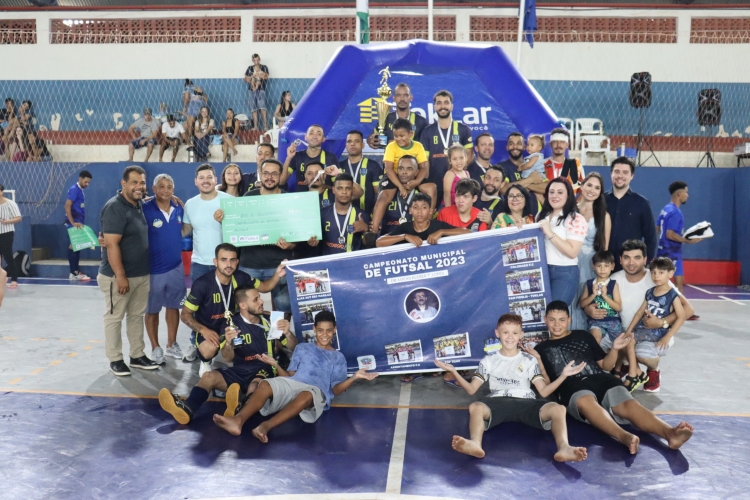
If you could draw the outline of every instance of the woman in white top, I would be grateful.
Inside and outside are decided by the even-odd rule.
[[[604,191],[604,184],[602,176],[596,172],[591,172],[584,180],[581,186],[581,195],[578,202],[578,211],[588,223],[588,232],[579,255],[579,283],[578,292],[571,311],[572,323],[572,329],[588,330],[588,323],[586,315],[578,305],[579,300],[587,281],[595,277],[592,262],[593,255],[599,251],[608,250],[611,227],[611,219],[608,213]]]
[[[558,177],[548,183],[543,206],[537,217],[538,222],[545,235],[545,242],[551,300],[562,300],[570,307],[576,296],[579,278],[578,257],[588,230],[588,224],[583,216],[578,213],[573,189],[567,179]]]
[[[17,288],[18,272],[13,256],[13,246],[15,230],[14,224],[21,222],[22,218],[17,204],[13,201],[4,197],[4,186],[0,184],[0,254],[7,264],[10,277],[10,283],[8,288],[13,289]]]

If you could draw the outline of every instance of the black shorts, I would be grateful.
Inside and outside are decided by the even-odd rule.
[[[563,382],[563,386],[558,391],[561,404],[567,406],[572,396],[579,391],[588,391],[594,394],[594,395],[599,402],[603,401],[606,394],[610,389],[617,387],[624,387],[622,380],[613,375],[606,373],[602,373],[581,378],[569,378]]]
[[[226,383],[227,387],[234,383],[240,384],[241,394],[243,395],[246,393],[248,386],[254,378],[267,379],[273,377],[273,372],[271,367],[266,368],[250,367],[245,367],[241,366],[237,366],[220,368],[215,371],[222,375]]]
[[[380,190],[396,190],[399,188],[384,174],[380,182],[379,187]],[[419,184],[420,186],[428,184],[433,184],[426,178]]]
[[[485,424],[485,431],[503,422],[519,422],[534,428],[550,430],[551,426],[551,421],[542,422],[540,415],[541,409],[548,404],[555,404],[554,402],[542,399],[532,399],[508,397],[484,397],[479,401],[487,406],[490,411],[490,418]]]
[[[199,333],[195,332],[196,340],[195,342],[196,352],[198,359],[203,362],[209,362],[217,356],[219,351],[224,345],[224,339],[222,334],[220,337],[220,345],[218,350],[216,354],[211,358],[205,358],[201,353],[199,348],[200,344],[207,340]]]

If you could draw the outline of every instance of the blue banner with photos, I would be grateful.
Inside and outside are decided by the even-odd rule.
[[[441,239],[438,245],[402,245],[290,262],[287,274],[296,334],[303,343],[315,341],[313,322],[316,314],[324,310],[332,311],[337,317],[337,334],[332,346],[345,354],[350,374],[362,367],[382,373],[402,373],[436,371],[435,359],[450,363],[461,369],[473,369],[486,354],[496,352],[501,346],[493,333],[499,316],[508,312],[518,313],[523,319],[525,342],[536,343],[546,338],[544,310],[549,299],[549,287],[543,233],[537,226],[521,230],[515,228],[488,231]]]

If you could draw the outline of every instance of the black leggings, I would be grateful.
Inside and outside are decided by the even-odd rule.
[[[17,282],[18,278],[18,273],[13,256],[14,231],[10,231],[6,233],[0,234],[0,254],[7,264],[7,271],[11,282]]]

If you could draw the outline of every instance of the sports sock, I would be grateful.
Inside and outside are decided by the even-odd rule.
[[[209,392],[202,388],[195,386],[191,391],[189,397],[185,400],[185,404],[195,413],[199,409],[202,404],[206,402],[209,396]]]
[[[71,274],[78,274],[79,270],[80,254],[79,252],[75,252],[69,248],[68,251],[68,256],[70,271]]]

